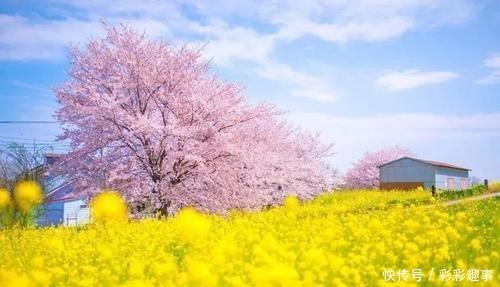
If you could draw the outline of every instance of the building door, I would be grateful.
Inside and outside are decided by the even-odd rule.
[[[447,189],[450,190],[454,189],[455,188],[454,185],[454,179],[452,178],[448,178],[447,181]]]
[[[468,180],[466,179],[461,179],[461,189],[463,190],[468,188]]]

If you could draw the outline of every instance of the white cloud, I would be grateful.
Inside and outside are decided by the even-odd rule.
[[[413,26],[410,20],[397,17],[374,21],[352,21],[340,24],[328,23],[318,23],[306,18],[291,20],[280,33],[283,37],[292,39],[300,37],[304,35],[312,35],[320,38],[324,40],[336,43],[343,43],[354,40],[373,41],[385,40],[399,36],[410,30]]]
[[[459,74],[449,71],[422,71],[413,69],[415,70],[410,70],[390,72],[383,75],[376,79],[376,82],[392,91],[398,91],[416,88],[421,86],[441,83],[446,82],[455,78],[459,77]]]
[[[441,156],[447,154],[453,164],[465,156],[464,152],[472,154],[479,153],[482,148],[494,149],[494,144],[498,143],[500,139],[500,113],[482,114],[462,116],[455,116],[415,113],[361,117],[342,117],[321,113],[292,113],[285,115],[286,119],[295,124],[309,130],[321,132],[321,139],[325,142],[333,143],[336,154],[333,160],[342,171],[366,151],[396,145],[408,146],[425,158],[440,160],[447,160]],[[460,153],[453,154],[447,153],[451,149],[460,151]],[[477,163],[471,162],[467,164],[471,167]],[[479,163],[475,169],[481,168]],[[486,147],[480,145],[485,143]]]
[[[489,58],[484,61],[485,66],[489,67],[490,68],[496,69],[500,69],[500,55],[495,55]]]
[[[337,93],[330,87],[328,79],[321,75],[315,75],[296,69],[286,64],[273,61],[271,55],[277,42],[284,37],[281,32],[266,34],[259,34],[253,29],[241,27],[231,27],[225,23],[220,21],[213,21],[205,25],[200,25],[197,23],[191,23],[191,30],[201,35],[208,43],[204,51],[204,56],[214,61],[216,64],[228,67],[235,68],[238,61],[251,61],[256,67],[253,71],[258,76],[264,79],[275,81],[288,83],[291,90],[291,95],[295,96],[308,98],[319,101],[333,101],[337,99]]]
[[[281,28],[280,33],[285,37],[292,39],[299,38],[305,35],[312,35],[333,43],[342,43],[350,41],[378,41],[398,37],[412,30],[433,28],[438,26],[454,24],[463,22],[470,18],[474,11],[474,6],[471,1],[463,0],[452,1],[444,0],[417,0],[399,1],[385,0],[381,1],[365,0],[341,1],[319,1],[278,1],[276,5],[270,5],[265,12],[261,11],[263,19],[269,19]]]
[[[70,43],[80,40],[91,31],[98,31],[95,24],[76,20],[56,21],[46,21],[42,23],[31,23],[29,19],[23,17],[0,14],[0,58],[17,60],[24,59],[47,59],[60,57],[63,55],[64,47]]]
[[[460,22],[468,19],[474,10],[469,1],[461,0],[450,1],[446,0],[372,1],[359,0],[351,1],[278,1],[264,4],[260,1],[250,0],[211,2],[193,0],[184,2],[126,0],[110,5],[95,0],[85,1],[64,1],[54,0],[49,2],[48,6],[54,5],[65,19],[39,21],[39,17],[31,19],[0,14],[0,34],[2,38],[1,44],[7,46],[3,50],[4,57],[31,58],[43,58],[60,55],[47,50],[59,50],[70,41],[82,41],[99,31],[99,21],[101,17],[112,23],[127,22],[141,29],[145,28],[150,35],[170,36],[178,38],[193,33],[212,43],[213,48],[209,48],[216,61],[226,64],[233,60],[261,60],[273,50],[276,42],[293,40],[306,35],[312,35],[331,42],[346,42],[354,40],[375,41],[397,37],[413,29],[429,26]],[[77,19],[70,18],[75,15],[84,16]],[[259,27],[267,27],[265,32]],[[188,14],[185,10],[193,10]],[[14,53],[17,49],[22,52]]]
[[[329,82],[322,76],[317,76],[293,69],[293,68],[287,65],[268,62],[256,69],[256,74],[260,77],[276,81],[280,81],[289,83],[293,85],[295,89],[292,93],[294,96],[310,98],[319,101],[333,101],[337,99],[337,94],[327,83]]]
[[[65,49],[71,44],[77,44],[81,42],[103,34],[103,30],[100,21],[86,21],[69,18],[64,20],[44,21],[35,23],[23,17],[0,14],[0,58],[17,60],[32,59],[43,59],[60,58],[64,56]],[[158,21],[149,19],[132,19],[110,18],[108,23],[126,23],[140,30],[147,30],[149,35],[155,36],[166,33],[167,29],[165,25]]]
[[[192,22],[189,28],[192,32],[197,33],[202,40],[209,42],[204,51],[207,58],[212,58],[214,62],[220,65],[229,66],[233,64],[238,60],[246,60],[261,63],[266,61],[274,48],[275,43],[275,39],[274,35],[263,35],[258,33],[254,30],[249,28],[239,26],[235,27],[230,27],[227,23],[220,21],[213,21],[208,24],[204,25]]]
[[[255,65],[263,78],[281,81],[290,83],[292,95],[323,101],[332,101],[338,96],[328,78],[322,75],[312,75],[275,60],[276,47],[308,35],[333,43],[344,43],[352,41],[379,41],[394,38],[415,29],[464,21],[470,16],[473,10],[466,0],[422,0],[395,1],[391,0],[375,1],[356,0],[352,1],[275,1],[264,4],[256,0],[224,1],[209,2],[194,0],[180,2],[158,1],[126,0],[110,5],[97,0],[83,1],[69,1],[51,0],[48,5],[49,9],[53,6],[63,18],[57,19],[29,18],[0,14],[0,59],[12,59],[17,60],[62,58],[69,42],[78,43],[100,35],[102,31],[99,22],[101,18],[111,24],[125,23],[144,30],[150,35],[157,38],[167,38],[177,44],[184,42],[208,43],[203,54],[219,65],[235,69],[242,60]],[[281,77],[269,76],[277,71],[286,72]]]
[[[486,76],[476,81],[476,83],[481,84],[492,84],[499,83],[500,81],[500,54],[494,54],[489,58],[484,60],[484,62],[483,62],[485,66],[492,69],[492,70],[489,75]]]
[[[345,117],[337,117],[322,113],[293,113],[288,116],[293,122],[313,130],[319,130],[331,136],[333,140],[343,137],[349,130],[349,136],[345,140],[349,142],[357,142],[364,138],[369,138],[370,142],[384,142],[396,139],[403,139],[408,141],[423,140],[421,141],[432,140],[446,137],[463,138],[461,137],[495,136],[500,137],[500,113],[483,114],[464,116],[456,116],[429,114],[413,113],[379,116],[355,118]]]

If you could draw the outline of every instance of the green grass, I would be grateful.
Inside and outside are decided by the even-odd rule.
[[[438,191],[438,199],[444,200],[445,201],[459,199],[476,196],[486,193],[487,191],[484,185],[477,185],[473,187],[468,189],[462,190],[452,190]]]

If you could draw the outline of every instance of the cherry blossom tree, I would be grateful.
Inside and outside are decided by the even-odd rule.
[[[63,123],[64,131],[60,138],[71,141],[70,151],[64,155],[55,170],[73,181],[77,189],[92,195],[104,188],[117,189],[134,205],[140,209],[148,206],[154,210],[167,214],[187,204],[206,211],[222,212],[234,208],[253,209],[264,205],[280,203],[287,195],[294,194],[301,198],[309,198],[332,185],[332,171],[324,163],[324,159],[331,155],[331,145],[324,145],[318,139],[318,135],[300,130],[278,119],[279,111],[268,103],[250,104],[242,93],[241,87],[222,80],[212,73],[209,64],[201,59],[201,50],[184,47],[177,48],[164,41],[153,40],[125,26],[109,27],[105,25],[108,37],[87,42],[83,47],[71,49],[69,79],[55,90],[60,107],[55,116]]]
[[[374,151],[369,151],[364,154],[362,158],[357,161],[353,165],[346,173],[343,178],[344,187],[349,188],[375,188],[379,186],[379,171],[378,166],[390,161],[406,156],[411,156],[412,152],[407,148],[398,146],[396,146]]]

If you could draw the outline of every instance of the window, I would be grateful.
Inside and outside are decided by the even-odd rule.
[[[454,179],[452,178],[448,178],[447,181],[447,189],[450,190],[454,189],[455,188],[454,185]]]

